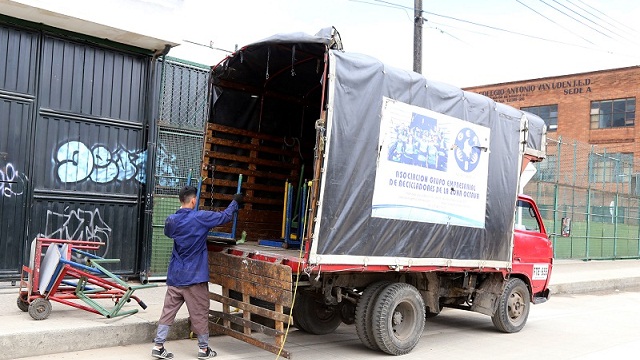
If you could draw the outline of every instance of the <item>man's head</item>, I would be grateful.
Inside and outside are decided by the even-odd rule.
[[[195,187],[191,186],[185,186],[180,190],[179,195],[179,199],[183,207],[195,208],[196,199],[197,191]]]

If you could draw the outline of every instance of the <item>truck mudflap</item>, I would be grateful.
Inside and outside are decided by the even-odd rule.
[[[292,272],[291,267],[277,263],[273,263],[230,254],[223,252],[215,252],[209,251],[209,265],[210,283],[220,285],[222,289],[221,294],[214,292],[210,292],[210,299],[221,304],[222,311],[212,309],[220,306],[212,305],[209,318],[210,329],[214,332],[230,336],[283,357],[290,359],[292,354],[284,348],[285,335],[287,330],[290,318],[289,314],[284,311],[285,306],[290,307],[292,302]],[[263,341],[264,336],[257,337],[253,334],[265,334],[273,338],[273,342]]]

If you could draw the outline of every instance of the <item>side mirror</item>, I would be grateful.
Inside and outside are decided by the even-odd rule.
[[[571,218],[562,218],[562,220],[561,235],[564,237],[569,237],[571,233]]]

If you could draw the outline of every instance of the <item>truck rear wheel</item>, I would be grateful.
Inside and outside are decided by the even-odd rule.
[[[372,318],[373,310],[377,297],[382,290],[391,283],[387,281],[381,281],[370,284],[365,288],[356,305],[355,319],[356,331],[362,343],[367,347],[373,350],[380,350],[374,339],[372,325]]]
[[[503,292],[500,296],[497,310],[492,317],[492,321],[496,328],[505,333],[514,333],[519,331],[525,326],[528,316],[530,308],[530,294],[527,285],[521,280],[517,278],[510,278]]]
[[[338,306],[327,305],[317,299],[311,293],[303,291],[297,295],[292,311],[295,322],[300,329],[311,334],[320,335],[328,334],[334,332],[342,322]]]
[[[425,324],[425,305],[421,295],[415,287],[405,283],[394,283],[385,287],[380,293],[375,303],[372,325],[375,342],[383,352],[393,355],[401,355],[409,353],[417,344],[423,332]]]

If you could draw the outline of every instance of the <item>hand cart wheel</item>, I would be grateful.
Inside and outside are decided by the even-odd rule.
[[[29,304],[28,311],[30,316],[35,320],[44,320],[50,315],[52,308],[50,301],[46,299],[41,298],[37,298]]]

